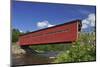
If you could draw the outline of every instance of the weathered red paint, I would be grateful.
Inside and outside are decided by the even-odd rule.
[[[76,21],[72,21],[68,23],[66,23],[52,27],[44,29],[43,29],[36,31],[21,35],[20,34],[19,41],[19,45],[23,46],[26,45],[36,45],[40,44],[43,45],[41,44],[55,43],[60,43],[69,42],[73,42],[77,40],[78,36],[79,27],[81,27],[79,25],[81,21],[79,20],[74,20]]]

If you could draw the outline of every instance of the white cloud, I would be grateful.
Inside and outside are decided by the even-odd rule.
[[[18,30],[22,33],[24,31],[20,30]]]
[[[51,27],[55,25],[49,24],[48,27]]]
[[[55,26],[51,24],[46,20],[45,21],[37,22],[37,27],[40,28],[45,28]]]
[[[88,28],[88,25],[87,24],[83,24],[82,29],[84,29]]]
[[[82,29],[88,28],[88,26],[95,27],[95,23],[96,19],[95,20],[95,15],[96,14],[93,13],[89,14],[87,18],[83,20],[82,21]]]
[[[93,26],[95,26],[95,14],[90,14],[88,17],[88,21],[90,21],[90,25]]]

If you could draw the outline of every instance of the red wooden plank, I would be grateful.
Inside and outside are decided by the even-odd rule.
[[[78,34],[78,30],[79,26],[78,26],[80,22],[81,21],[75,21],[71,23],[70,23],[57,26],[49,28],[43,30],[35,31],[37,32],[32,32],[28,34],[22,35],[19,37],[19,45],[31,45],[42,44],[55,43],[68,42],[72,42],[77,40]]]

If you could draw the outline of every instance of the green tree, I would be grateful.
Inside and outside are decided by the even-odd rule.
[[[21,34],[19,30],[17,29],[12,29],[12,42],[17,42],[18,40],[19,35]]]

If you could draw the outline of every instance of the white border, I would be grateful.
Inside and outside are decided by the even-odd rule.
[[[32,2],[33,1],[44,2],[57,3],[65,3],[76,4],[80,4],[83,5],[81,4],[86,5],[96,5],[96,1],[94,0],[90,1],[92,0],[16,0],[19,1],[31,1]]]
[[[10,0],[0,0],[0,67],[10,67]],[[59,64],[46,65],[42,65],[34,66],[35,67],[99,67],[100,61],[100,51],[99,53],[100,49],[100,41],[99,43],[100,35],[100,29],[99,31],[100,27],[100,9],[99,5],[100,6],[99,2],[100,0],[96,0],[98,1],[96,3],[95,0],[34,0],[36,1],[43,2],[62,3],[78,4],[93,5],[97,5],[97,15],[96,13],[97,17],[96,15],[97,19],[97,27],[96,25],[97,29],[97,60],[96,62],[92,62],[78,63],[73,63]],[[29,67],[34,67],[32,66],[26,66]]]
[[[10,65],[10,0],[0,0],[0,67],[9,67]]]

